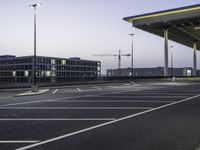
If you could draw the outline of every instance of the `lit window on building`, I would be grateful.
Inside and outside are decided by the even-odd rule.
[[[187,76],[190,76],[188,77],[192,76],[192,71],[189,69],[187,69]]]
[[[54,72],[52,72],[52,76],[55,77],[56,75],[56,73]]]
[[[41,76],[44,76],[45,74],[45,72],[43,71],[41,71]]]
[[[53,64],[55,64],[55,59],[51,59],[51,64],[55,65]]]
[[[51,73],[50,71],[46,71],[45,73],[46,77],[50,77]]]
[[[27,71],[24,71],[24,76],[27,77],[29,76],[29,71],[25,70]]]
[[[12,74],[14,78],[16,75],[16,71],[13,71]]]
[[[102,69],[99,67],[97,67],[97,70],[100,71]]]
[[[66,65],[66,60],[62,60],[61,63],[62,65]]]

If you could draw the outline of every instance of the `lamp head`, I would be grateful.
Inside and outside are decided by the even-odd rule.
[[[129,34],[130,36],[134,36],[136,34],[131,33],[133,34]]]
[[[34,7],[35,8],[42,5],[40,4],[42,3],[38,3],[34,4],[28,6],[30,7]]]

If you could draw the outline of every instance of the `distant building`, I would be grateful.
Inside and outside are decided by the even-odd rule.
[[[41,56],[37,56],[36,62],[36,66],[37,82],[40,83],[61,83],[73,81],[92,80],[97,79],[98,75],[99,77],[101,73],[101,62],[99,61],[82,60],[79,58],[68,58],[70,59],[63,58],[47,57]],[[11,55],[2,55],[4,56],[0,56],[0,83],[32,83],[33,79],[33,56],[28,56],[18,57]]]
[[[164,72],[164,67],[158,67],[156,68],[134,68],[133,71],[133,76],[139,77],[139,76],[143,77],[148,76],[163,76]],[[132,69],[130,68],[122,68],[120,69],[108,69],[106,74],[111,77],[114,76],[131,76],[132,74]],[[174,76],[191,76],[192,74],[192,68],[190,67],[187,67],[183,68],[173,68],[172,71],[170,67],[169,70],[169,76],[173,75]],[[199,75],[200,73],[200,71],[197,71],[197,75]]]

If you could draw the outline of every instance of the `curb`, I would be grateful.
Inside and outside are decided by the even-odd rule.
[[[44,90],[39,90],[39,92],[33,92],[29,91],[15,95],[15,97],[29,96],[40,95],[45,93],[49,91],[49,89],[42,89]]]

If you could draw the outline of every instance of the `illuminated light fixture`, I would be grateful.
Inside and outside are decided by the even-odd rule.
[[[100,71],[100,67],[98,65],[97,70]]]
[[[200,30],[200,26],[196,27],[195,26],[195,30]]]
[[[187,69],[187,75],[185,76],[191,76],[192,75],[192,71],[189,69]]]
[[[13,71],[12,74],[14,78],[16,75],[16,71]]]
[[[51,64],[54,65],[55,65],[55,61],[56,63],[55,59],[51,59]]]
[[[24,76],[27,77],[29,76],[29,71],[24,71]]]
[[[45,73],[46,77],[50,77],[51,73],[50,71],[46,71]]]
[[[63,65],[67,64],[66,63],[66,60],[62,60],[61,63]]]

